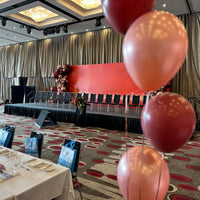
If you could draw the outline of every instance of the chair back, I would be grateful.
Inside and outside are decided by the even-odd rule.
[[[137,106],[139,106],[140,102],[140,96],[138,95],[133,95],[132,98],[132,105]]]
[[[72,101],[72,99],[75,99],[75,94],[76,93],[72,92],[70,94],[70,101]]]
[[[35,96],[34,101],[37,102],[40,100],[41,95],[41,91],[36,91],[36,92]]]
[[[96,94],[91,93],[90,98],[90,102],[94,103],[96,100]]]
[[[78,150],[77,151],[77,153],[74,167],[74,171],[72,172],[77,173],[78,169],[79,161],[80,152],[81,148],[81,142],[79,141],[75,141],[75,144],[74,149]],[[64,146],[68,143],[72,141],[73,140],[68,139],[64,139],[64,143],[63,144]]]
[[[126,98],[126,96],[128,100],[128,104],[129,106],[130,99],[130,95],[123,95],[122,105],[123,103],[125,105],[126,100],[127,102]]]
[[[106,94],[106,96],[105,103],[110,104],[111,104],[112,100],[112,94]]]
[[[46,99],[47,101],[51,99],[51,96],[52,92],[48,91],[46,97]]]
[[[33,131],[32,131],[30,135],[30,138],[36,137],[38,140],[38,158],[41,158],[42,149],[43,143],[43,137],[44,137],[42,133],[37,133]]]
[[[85,102],[89,102],[88,101],[89,94],[88,93],[84,93],[83,98]]]
[[[100,103],[102,103],[103,102],[104,94],[98,94],[97,102]]]
[[[42,100],[46,100],[46,93],[47,92],[43,91],[42,90],[40,99]]]
[[[59,92],[58,99],[58,103],[62,103],[64,98],[62,91],[60,94]]]
[[[147,97],[145,94],[143,97],[143,105],[145,105]]]
[[[53,92],[52,96],[53,102],[56,102],[57,100],[57,92]]]
[[[11,133],[11,137],[7,146],[7,148],[11,148],[10,149],[12,148],[13,138],[14,140],[15,127],[13,126],[5,125],[5,127],[4,127],[6,131],[9,131],[7,132]]]
[[[114,102],[113,100],[114,104],[119,104],[120,102],[120,96],[122,95],[119,95],[115,94],[114,97]]]
[[[64,102],[65,103],[69,103],[69,92],[65,92],[63,96],[64,96],[64,100],[63,98]]]
[[[82,97],[82,93],[77,93],[77,98],[78,98]]]

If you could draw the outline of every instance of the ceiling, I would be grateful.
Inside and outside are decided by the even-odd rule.
[[[78,5],[78,3],[74,2],[76,0],[0,0],[0,46],[7,45],[48,38],[72,34],[76,33],[80,33],[88,31],[101,29],[110,27],[110,26],[104,17],[102,12],[101,5],[96,5],[96,7],[92,9],[86,9],[85,5]],[[156,0],[155,10],[165,10],[172,13],[176,15],[196,13],[200,13],[200,0]],[[30,15],[27,16],[21,12],[35,7],[45,9],[52,12],[54,16],[49,19],[42,20],[44,21],[39,21],[39,19],[32,19],[32,17],[38,17]],[[96,21],[97,17],[100,20]],[[100,21],[101,25],[97,23]],[[86,0],[89,1],[94,1],[92,0]],[[32,12],[28,12],[29,14]]]

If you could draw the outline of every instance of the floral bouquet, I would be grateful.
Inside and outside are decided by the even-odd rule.
[[[85,112],[86,108],[86,103],[84,99],[82,98],[84,97],[77,97],[77,98],[72,100],[72,101],[74,105],[75,106],[80,110],[80,114],[82,114],[84,110]]]

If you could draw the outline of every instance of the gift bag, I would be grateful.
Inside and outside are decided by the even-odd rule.
[[[38,139],[35,137],[31,138],[27,138],[25,141],[25,153],[28,154],[33,155],[37,155],[37,157],[39,153],[38,148]]]
[[[71,172],[72,175],[73,173],[76,159],[77,151],[78,150],[74,149],[75,143],[75,141],[72,141],[70,142],[64,146],[63,146],[58,160],[58,164],[59,164],[66,167],[70,168]]]
[[[12,135],[13,134],[4,129],[1,129],[0,132],[0,144],[4,146],[5,147],[7,147],[9,142]]]

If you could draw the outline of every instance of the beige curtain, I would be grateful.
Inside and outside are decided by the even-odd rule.
[[[188,35],[189,42],[188,51],[185,61],[182,67],[175,77],[173,78],[172,83],[172,91],[178,93],[187,98],[191,97],[195,97],[200,98],[200,37],[200,16],[195,14],[193,15],[185,15],[180,17],[180,18],[183,22],[185,25]]]
[[[28,77],[28,81],[27,85],[32,86],[30,85],[36,86],[36,90],[48,90],[55,84],[55,80],[51,77],[59,64],[67,64],[76,65],[89,64],[112,63],[123,62],[122,49],[124,36],[117,33],[111,29],[105,29],[101,30],[59,37],[38,41],[24,43],[10,46],[0,47],[0,99],[9,98],[10,100],[10,85],[18,85],[18,77]],[[199,58],[200,56],[200,28],[199,24],[200,20],[200,15],[184,15],[179,18],[184,22],[188,33],[189,41],[189,47],[187,56],[184,65],[173,79],[172,82],[172,91],[181,94],[187,98],[191,96],[200,97],[200,68],[199,70],[200,62]]]

